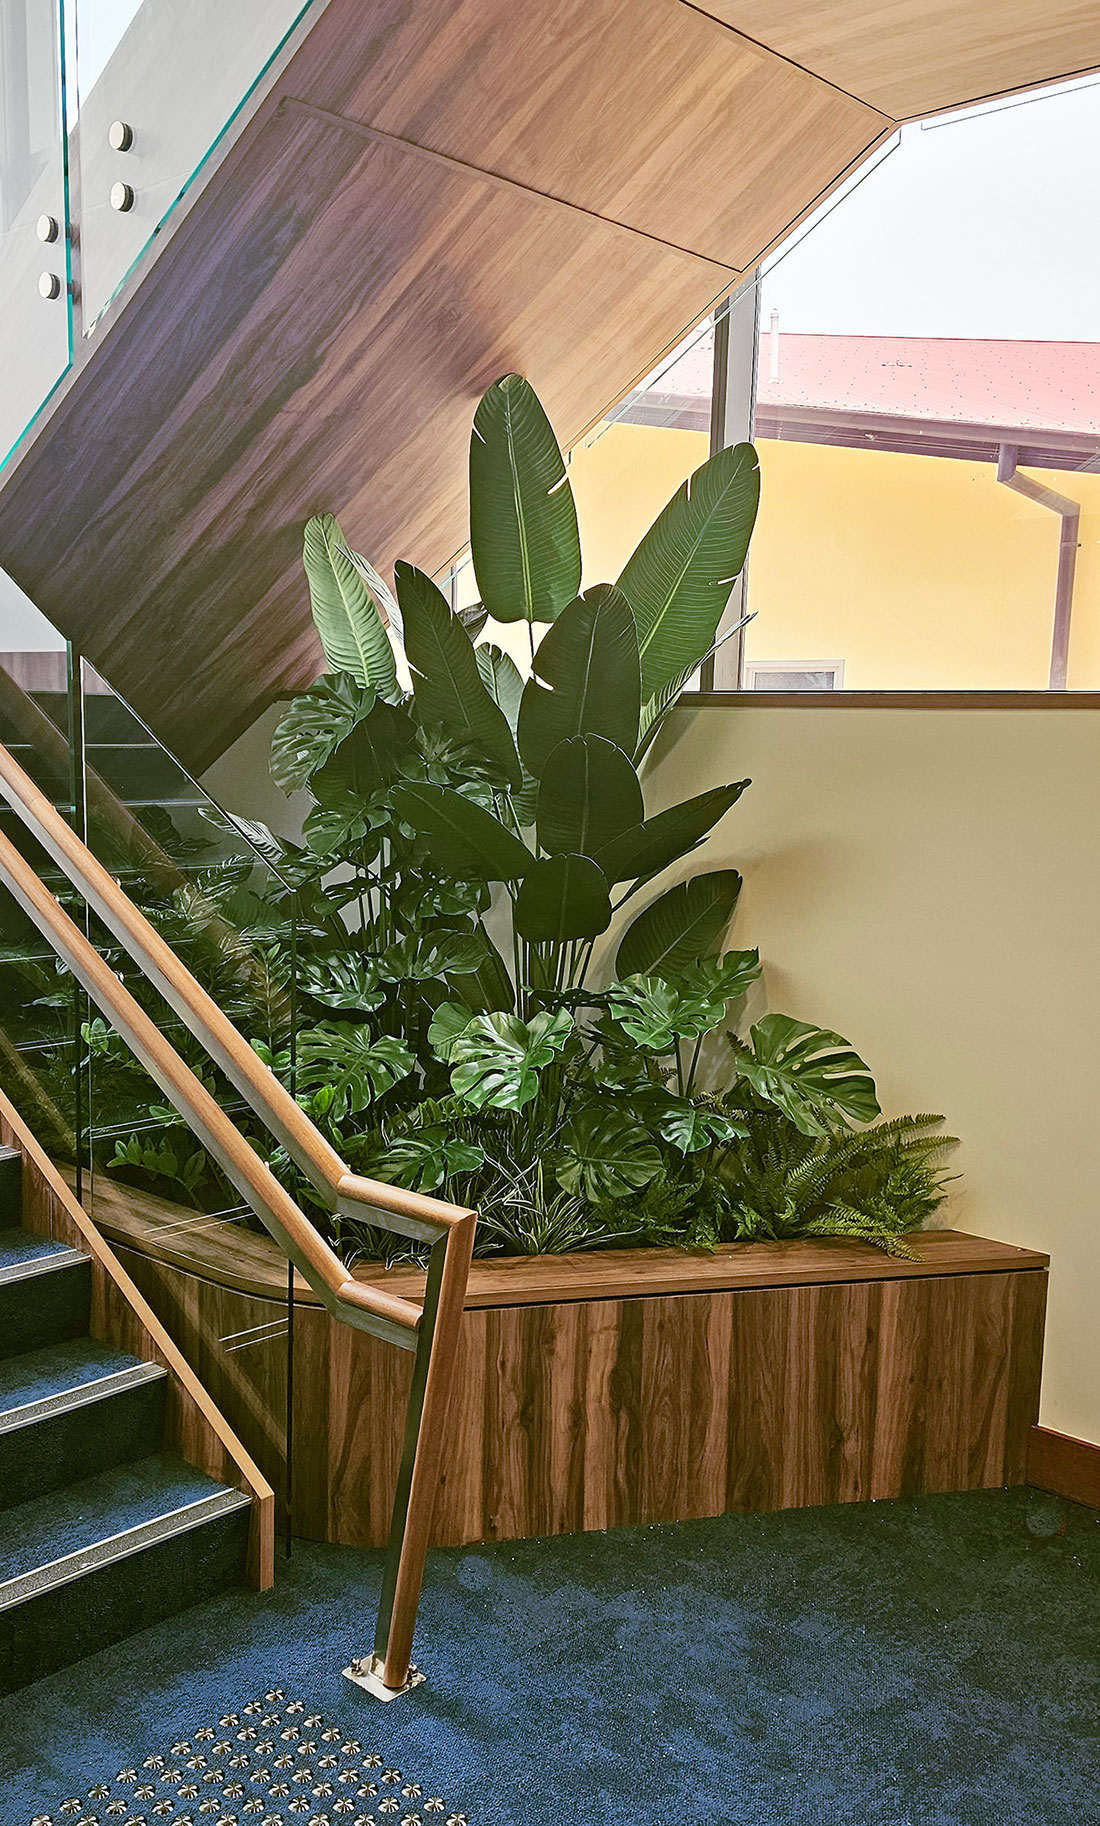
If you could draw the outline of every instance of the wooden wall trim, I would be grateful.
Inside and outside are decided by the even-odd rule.
[[[98,1228],[4,1093],[0,1090],[0,1141],[21,1151],[24,1165],[24,1227],[59,1239],[91,1256],[93,1269],[92,1336],[166,1367],[171,1378],[168,1427],[177,1451],[208,1474],[243,1491],[252,1498],[249,1563],[251,1581],[262,1590],[274,1584],[274,1491]]]
[[[980,710],[1100,710],[1100,692],[1092,691],[1005,690],[1001,691],[890,691],[730,691],[684,692],[678,706],[685,709],[710,709],[777,708],[806,710],[831,709]]]
[[[1026,1480],[1030,1485],[1092,1508],[1100,1509],[1100,1446],[1041,1426],[1031,1428],[1028,1445]]]

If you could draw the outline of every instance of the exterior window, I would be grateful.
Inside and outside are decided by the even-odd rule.
[[[837,690],[842,688],[844,668],[842,661],[792,663],[757,660],[746,660],[744,683],[746,689],[772,692]]]
[[[729,663],[716,685],[779,689],[779,672],[810,673],[806,653],[844,652],[846,690],[1100,689],[1100,289],[1095,254],[1064,173],[1100,166],[1100,83],[1081,81],[905,127],[896,140],[773,256],[759,280],[754,437],[762,460],[762,505],[748,568],[746,628],[740,675]]]

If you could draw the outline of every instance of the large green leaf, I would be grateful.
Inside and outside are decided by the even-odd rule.
[[[534,864],[524,879],[514,906],[514,921],[517,931],[530,941],[560,944],[573,939],[594,937],[606,930],[612,915],[607,879],[595,862],[584,855],[554,855]]]
[[[616,958],[616,974],[622,977],[642,973],[666,977],[679,974],[716,949],[731,922],[742,885],[742,876],[735,870],[724,870],[698,875],[673,887],[657,898],[634,919],[619,945]]]
[[[504,712],[486,687],[470,637],[431,578],[414,567],[399,561],[394,570],[403,623],[405,650],[412,673],[417,714],[424,725],[441,727],[448,736],[475,749],[482,757],[494,763],[512,785],[519,786],[522,776],[514,739]]]
[[[528,848],[494,816],[454,790],[426,783],[398,786],[392,795],[399,816],[426,840],[431,857],[441,872],[465,880],[509,881],[523,878],[535,863]]]
[[[607,844],[596,858],[610,882],[642,879],[653,875],[693,850],[736,801],[751,782],[746,780],[711,789],[638,824]]]
[[[374,706],[377,694],[347,673],[324,674],[307,692],[291,700],[272,738],[270,769],[274,781],[286,792],[302,788],[351,730]]]
[[[504,715],[510,730],[515,736],[524,686],[523,677],[511,656],[493,643],[475,647],[475,657],[483,684]]]
[[[592,857],[611,840],[644,819],[643,795],[632,763],[623,750],[601,736],[584,735],[561,742],[546,759],[537,801],[537,833],[540,846],[551,854],[571,853]]]
[[[582,1107],[567,1123],[561,1138],[562,1158],[556,1171],[559,1182],[569,1191],[582,1193],[594,1202],[623,1197],[641,1189],[659,1174],[665,1164],[660,1149],[650,1134],[617,1105],[592,1103]]]
[[[462,1001],[470,1012],[512,1011],[515,1004],[515,990],[503,958],[483,927],[479,923],[474,934],[481,948],[476,966],[464,971],[447,971],[446,978],[449,989]]]
[[[580,588],[581,558],[575,505],[561,451],[543,408],[529,382],[512,373],[499,379],[484,396],[475,414],[470,447],[470,525],[472,561],[483,604],[496,621],[553,621]]]
[[[613,585],[597,585],[571,603],[544,636],[535,655],[532,675],[524,688],[517,734],[524,763],[529,772],[539,777],[549,754],[561,741],[583,734],[601,735],[632,755],[637,741],[640,694],[640,678],[637,635],[631,606]]]
[[[568,1010],[560,1009],[552,1013],[544,1011],[525,1024],[519,1017],[498,1011],[474,1016],[450,1041],[448,1053],[453,1091],[477,1107],[520,1109],[537,1095],[540,1071],[560,1053],[572,1033],[572,1017]]]
[[[759,954],[754,950],[727,954],[721,961],[710,959],[671,981],[654,975],[636,975],[611,984],[607,992],[609,1012],[622,1029],[636,1044],[658,1053],[672,1051],[681,1038],[697,1038],[713,1030],[724,1020],[727,1003],[742,993],[760,974]]]
[[[332,671],[347,673],[385,698],[399,696],[394,653],[381,613],[361,565],[350,552],[337,521],[331,513],[310,518],[304,531],[303,560],[309,586],[312,613],[327,663]]]
[[[297,1049],[299,1085],[306,1090],[327,1088],[332,1095],[331,1111],[335,1116],[358,1113],[414,1071],[415,1057],[402,1040],[387,1034],[373,1040],[366,1025],[326,1022],[299,1035]]]
[[[378,819],[368,802],[395,777],[402,750],[407,746],[410,732],[406,713],[385,703],[376,703],[370,714],[356,724],[309,779],[309,788],[317,804],[305,820],[304,834],[311,851],[327,855],[361,842]]]
[[[417,935],[410,933],[388,945],[377,957],[375,963],[380,980],[396,983],[425,982],[447,977],[451,972],[464,973],[476,968],[483,957],[483,948],[477,933],[467,928],[453,931],[431,931]]]
[[[638,545],[618,581],[636,617],[640,655],[643,702],[657,695],[666,684],[699,662],[711,645],[733,584],[743,567],[759,502],[759,464],[752,445],[743,443],[715,453],[681,486]]]
[[[871,1122],[881,1111],[869,1069],[841,1035],[777,1014],[769,1014],[751,1028],[749,1046],[732,1041],[738,1072],[759,1096],[779,1108],[804,1135],[821,1136],[856,1122]]]

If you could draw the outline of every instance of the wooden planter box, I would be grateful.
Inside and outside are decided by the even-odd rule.
[[[838,1240],[730,1245],[711,1257],[650,1250],[475,1263],[433,1534],[437,1545],[523,1537],[712,1515],[1006,1485],[1024,1481],[1028,1436],[1037,1418],[1048,1257],[950,1230],[917,1236],[920,1262],[897,1261],[868,1246]],[[102,1183],[93,1209],[129,1270],[269,1479],[281,1483],[286,1397],[285,1266],[267,1238],[193,1224],[175,1206]],[[387,1534],[412,1357],[333,1321],[302,1286],[296,1299],[294,1518],[297,1533],[337,1543],[381,1545]],[[409,1270],[370,1277],[415,1297],[424,1281]]]

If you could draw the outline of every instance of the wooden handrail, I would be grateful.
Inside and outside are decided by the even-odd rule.
[[[476,1223],[475,1212],[355,1174],[157,932],[6,749],[0,744],[0,793],[294,1161],[330,1209],[432,1243],[423,1307],[348,1275],[341,1261],[240,1131],[57,901],[10,839],[0,831],[0,879],[44,935],[323,1302],[339,1319],[416,1353],[374,1653],[351,1662],[349,1677],[394,1692],[409,1684],[412,1641],[441,1462],[444,1427],[457,1355]]]

